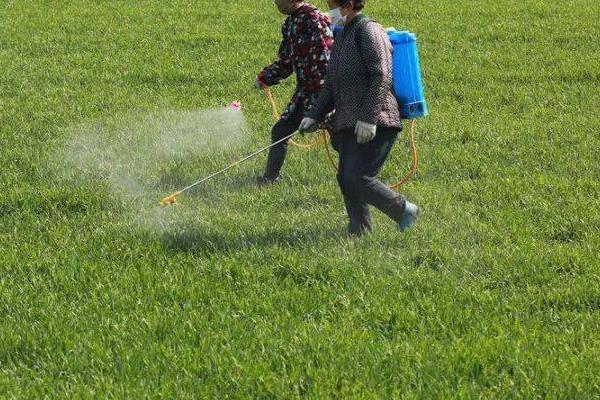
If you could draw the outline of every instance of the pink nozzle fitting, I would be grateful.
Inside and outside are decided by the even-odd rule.
[[[230,108],[235,111],[239,111],[241,108],[241,103],[238,101],[234,101],[229,105],[229,109]]]

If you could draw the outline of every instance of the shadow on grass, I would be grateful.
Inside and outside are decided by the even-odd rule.
[[[270,189],[267,187],[262,187],[258,185],[257,180],[258,174],[251,171],[243,171],[245,172],[227,175],[227,172],[221,176],[216,177],[195,187],[186,194],[197,202],[214,201],[222,201],[223,193],[243,193],[251,191],[264,190]],[[180,189],[192,183],[191,180],[183,179],[176,174],[170,175],[164,174],[161,178],[160,186],[156,189],[162,193],[173,192],[176,187]]]
[[[164,247],[167,251],[192,253],[198,255],[208,255],[234,252],[256,248],[266,248],[275,246],[289,248],[299,248],[314,247],[320,245],[324,242],[338,241],[346,239],[344,227],[340,224],[325,228],[317,225],[306,228],[295,230],[291,227],[258,233],[242,233],[237,235],[233,232],[222,231],[212,228],[195,227],[179,233],[164,233],[161,238]]]
[[[218,184],[212,190],[225,190],[229,191],[250,190],[255,190],[264,189],[259,186],[257,182],[257,178],[259,174],[252,171],[238,171],[222,177]]]

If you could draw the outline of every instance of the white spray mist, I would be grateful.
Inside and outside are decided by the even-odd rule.
[[[150,229],[164,230],[184,219],[197,218],[197,210],[191,207],[159,210],[156,206],[159,199],[200,177],[198,173],[208,174],[212,168],[226,164],[247,145],[246,123],[241,111],[232,106],[227,108],[196,111],[163,111],[144,114],[135,113],[114,117],[101,123],[89,124],[80,124],[69,129],[71,139],[53,160],[59,163],[63,176],[80,181],[108,183],[109,188],[117,195],[131,215],[127,216],[129,222]]]

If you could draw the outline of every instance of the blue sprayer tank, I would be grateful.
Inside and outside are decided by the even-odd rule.
[[[395,94],[401,108],[401,117],[405,119],[413,119],[423,117],[428,115],[428,110],[424,95],[424,91],[420,66],[417,41],[416,35],[407,31],[398,31],[394,29],[389,29],[387,33],[393,48],[393,86]]]

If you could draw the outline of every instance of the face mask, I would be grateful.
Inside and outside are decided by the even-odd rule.
[[[336,7],[338,8],[333,9],[328,12],[328,15],[333,25],[342,25],[345,23],[346,17],[341,14],[341,7]]]

